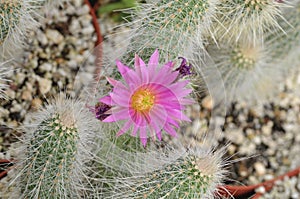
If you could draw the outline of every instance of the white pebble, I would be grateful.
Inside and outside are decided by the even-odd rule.
[[[63,35],[59,32],[56,30],[48,29],[47,28],[46,33],[47,38],[55,44],[57,44],[61,43],[64,39]]]
[[[49,92],[51,88],[52,84],[53,83],[49,80],[44,78],[40,78],[38,82],[39,82],[39,89],[41,93],[41,94],[45,94]]]

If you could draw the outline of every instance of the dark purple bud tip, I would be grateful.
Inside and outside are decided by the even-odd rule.
[[[188,66],[186,59],[182,57],[178,57],[178,59],[182,59],[182,61],[180,65],[176,70],[177,71],[179,71],[179,75],[182,77],[189,75],[191,75],[192,74],[191,69],[192,69],[192,65],[190,63]]]
[[[105,114],[105,112],[106,112],[112,107],[108,105],[101,102],[98,102],[93,109],[92,107],[91,110],[91,111],[95,113],[95,117],[99,120],[102,121],[111,114]]]

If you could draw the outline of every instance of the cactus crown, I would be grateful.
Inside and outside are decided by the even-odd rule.
[[[154,25],[160,24],[160,29],[167,29],[173,31],[177,31],[182,32],[183,29],[190,33],[193,33],[199,21],[201,22],[207,11],[209,7],[208,1],[206,0],[196,1],[198,0],[178,0],[174,1],[162,0],[155,4],[159,9],[150,15],[150,25]]]
[[[44,198],[51,196],[55,198],[61,195],[70,196],[70,192],[65,188],[70,189],[70,187],[66,186],[72,175],[72,169],[77,151],[77,146],[76,145],[78,137],[78,132],[71,119],[67,120],[64,116],[54,114],[52,118],[42,122],[35,133],[33,138],[30,140],[30,144],[28,147],[28,163],[27,171],[24,175],[24,180],[28,182],[23,191],[24,196],[30,196],[31,193],[38,193],[39,197]]]
[[[210,153],[203,155],[191,152],[182,156],[171,162],[167,162],[163,164],[156,169],[141,175],[134,175],[133,177],[129,178],[120,179],[120,184],[115,186],[121,190],[119,190],[111,197],[116,198],[148,198],[152,199],[161,198],[208,198],[212,197],[213,192],[215,189],[217,184],[221,183],[219,177],[223,175],[222,173],[221,166],[219,160],[221,154],[218,153],[214,154]]]
[[[211,174],[205,173],[201,168],[202,159],[194,156],[188,156],[183,159],[179,159],[173,164],[171,164],[162,169],[153,172],[148,175],[140,185],[133,189],[134,193],[139,192],[143,193],[143,198],[163,198],[161,197],[175,198],[179,196],[188,198],[192,197],[199,198],[206,193],[208,187],[212,177]]]
[[[234,67],[242,69],[252,69],[254,66],[256,61],[259,56],[259,52],[257,48],[253,47],[248,47],[240,48],[242,47],[238,47],[234,49],[231,54],[231,61]]]

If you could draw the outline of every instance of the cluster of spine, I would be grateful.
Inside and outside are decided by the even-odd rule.
[[[179,160],[175,163],[168,166],[163,169],[155,171],[147,175],[143,181],[137,184],[137,186],[131,188],[133,192],[129,196],[128,198],[135,198],[141,196],[144,198],[163,198],[167,197],[172,198],[200,198],[204,196],[207,192],[208,187],[212,180],[212,176],[204,174],[199,168],[199,163],[202,163],[201,159],[198,159],[194,157],[187,157],[187,158]]]
[[[2,44],[6,39],[10,33],[11,30],[15,28],[18,24],[20,19],[21,13],[23,8],[22,7],[23,5],[21,1],[8,1],[2,0],[0,6],[1,14],[0,23],[1,27],[0,38],[0,44]]]
[[[7,62],[3,62],[5,63],[0,63],[0,99],[3,98],[7,97],[6,96],[5,93],[5,89],[9,86],[7,85],[8,79],[6,77],[7,73],[10,71],[8,67],[6,67],[7,63],[6,65]]]
[[[23,143],[23,152],[18,159],[20,161],[16,168],[19,170],[19,175],[12,185],[16,182],[20,193],[20,197],[25,198],[77,198],[86,197],[93,189],[91,184],[91,180],[88,176],[91,169],[89,165],[93,160],[91,152],[97,137],[95,133],[95,129],[97,122],[89,112],[84,107],[84,103],[77,100],[68,99],[60,96],[55,100],[53,104],[48,105],[45,109],[35,114],[31,124],[26,126],[27,131]]]
[[[194,42],[195,38],[202,41],[202,34],[210,32],[210,27],[212,23],[212,20],[215,14],[215,7],[217,0],[178,0],[174,1],[166,0],[157,0],[153,1],[149,1],[145,4],[142,4],[135,10],[133,22],[129,23],[129,26],[133,27],[133,32],[130,38],[130,49],[135,53],[142,54],[139,52],[146,48],[152,49],[147,51],[152,52],[153,49],[160,49],[163,56],[165,56],[170,60],[176,58],[186,50],[188,50],[192,42]],[[145,55],[145,52],[141,53]],[[151,57],[149,53],[148,57]]]
[[[219,14],[217,18],[220,24],[216,24],[217,35],[224,37],[231,42],[238,40],[240,36],[247,36],[249,40],[262,40],[266,32],[272,30],[283,31],[278,22],[279,19],[283,19],[281,8],[287,5],[284,3],[280,3],[276,1],[272,0],[222,0],[217,9]]]
[[[54,198],[68,198],[72,196],[72,182],[71,176],[74,175],[73,169],[77,152],[78,130],[75,126],[66,126],[61,120],[59,115],[55,114],[51,118],[45,121],[40,125],[30,141],[27,154],[28,158],[25,169],[26,171],[22,178],[26,183],[22,184],[26,186],[22,189],[23,195],[33,199],[37,194],[39,198],[45,198],[49,197]]]
[[[285,58],[291,54],[294,54],[294,52],[298,52],[297,49],[299,50],[300,36],[300,1],[298,0],[293,3],[291,8],[287,9],[284,9],[283,13],[284,15],[284,19],[280,20],[279,21],[280,26],[283,28],[284,32],[271,32],[266,36],[269,41],[270,39],[270,42],[274,43],[274,56]]]
[[[218,45],[209,45],[207,48],[212,60],[211,67],[215,66],[220,71],[224,84],[228,102],[240,100],[264,101],[273,93],[269,91],[277,91],[273,88],[276,86],[275,82],[284,79],[285,68],[280,67],[278,58],[273,57],[272,44],[270,43],[255,42],[241,39],[236,43],[231,43],[223,42]]]
[[[118,179],[115,188],[114,193],[104,198],[145,198],[149,199],[164,198],[212,198],[217,195],[217,186],[221,185],[222,178],[224,174],[224,170],[222,170],[222,166],[224,166],[221,159],[222,154],[218,151],[214,153],[210,152],[204,155],[203,154],[187,152],[178,156],[172,156],[174,159],[166,163],[166,161],[162,161],[159,166],[154,163],[152,169],[156,167],[158,169],[139,174],[132,172],[134,173],[132,177],[126,177]],[[149,167],[145,161],[144,164],[145,167]]]
[[[15,55],[17,50],[21,49],[24,45],[24,40],[27,35],[28,31],[33,30],[37,27],[38,23],[36,18],[42,16],[38,13],[41,7],[45,7],[49,8],[50,4],[52,6],[66,1],[48,0],[1,0],[0,3],[0,60],[4,60]]]
[[[297,10],[297,7],[292,8],[289,4],[291,5],[295,3],[285,1],[261,0],[222,0],[217,5],[217,15],[213,25],[214,31],[214,38],[207,38],[205,47],[211,59],[203,59],[204,62],[199,61],[200,70],[208,66],[212,68],[216,67],[220,71],[225,88],[226,98],[228,104],[236,100],[248,100],[256,102],[261,102],[265,100],[276,91],[277,82],[283,79],[287,71],[285,67],[280,67],[281,61],[297,44],[297,30],[298,22],[296,18],[297,12],[291,10]],[[222,85],[222,82],[217,83]]]
[[[27,31],[35,27],[37,24],[33,17],[34,15],[34,7],[32,4],[35,0],[1,0],[0,5],[1,18],[0,19],[0,44],[1,54],[0,58],[3,59],[12,54],[16,49],[20,49],[23,45],[23,38]]]

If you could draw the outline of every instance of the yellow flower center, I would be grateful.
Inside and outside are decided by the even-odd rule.
[[[148,89],[142,88],[140,89],[139,89],[132,95],[131,100],[131,104],[133,109],[140,112],[146,112],[150,110],[153,106],[155,101],[155,95]]]

